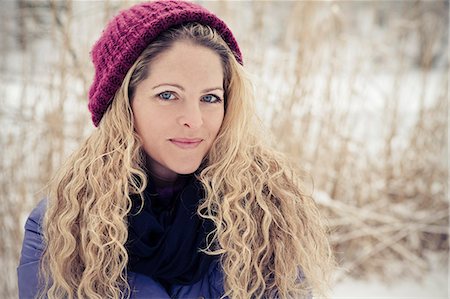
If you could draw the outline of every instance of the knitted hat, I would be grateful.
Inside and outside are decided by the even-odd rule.
[[[102,117],[111,103],[115,94],[120,87],[128,71],[146,47],[161,33],[174,26],[191,22],[195,22],[210,26],[216,30],[228,45],[238,62],[242,64],[242,56],[238,45],[232,33],[225,23],[212,13],[201,6],[193,3],[175,0],[161,0],[157,1],[141,3],[121,12],[111,20],[102,33],[101,37],[94,45],[91,53],[95,71],[95,76],[89,92],[89,102],[88,107],[92,115],[92,120],[95,126],[99,124]]]

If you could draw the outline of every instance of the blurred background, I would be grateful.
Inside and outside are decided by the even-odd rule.
[[[305,177],[321,210],[328,216],[332,241],[340,266],[335,276],[334,298],[365,298],[379,296],[386,298],[448,298],[448,241],[449,219],[448,177],[449,1],[399,1],[196,1],[217,14],[229,24],[243,50],[245,66],[253,78],[259,116],[277,148],[285,153],[307,173]],[[17,298],[16,268],[23,236],[23,225],[31,209],[45,194],[45,187],[54,172],[66,158],[94,128],[87,109],[87,92],[94,73],[88,52],[108,19],[120,9],[132,5],[133,1],[94,1],[0,0],[0,142],[2,157],[0,161],[0,234],[2,238],[0,245],[0,298]]]

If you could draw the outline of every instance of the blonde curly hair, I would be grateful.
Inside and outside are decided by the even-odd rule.
[[[309,294],[324,295],[334,263],[325,228],[314,201],[303,193],[293,167],[279,154],[266,146],[254,114],[252,87],[244,71],[218,33],[210,27],[198,24],[188,24],[165,32],[144,51],[129,71],[99,126],[61,168],[50,185],[49,202],[44,221],[45,248],[41,262],[41,276],[44,287],[39,296],[51,298],[127,298],[130,294],[126,270],[128,256],[125,244],[128,235],[127,216],[131,208],[131,194],[142,194],[147,184],[145,156],[139,136],[135,132],[131,103],[135,87],[146,77],[153,58],[176,42],[182,40],[210,48],[221,57],[224,70],[225,114],[222,126],[216,139],[197,173],[197,177],[207,194],[197,209],[199,216],[214,221],[215,229],[208,237],[208,247],[203,249],[206,253],[220,256],[224,277],[225,297],[242,298],[278,297],[283,298],[308,296]]]

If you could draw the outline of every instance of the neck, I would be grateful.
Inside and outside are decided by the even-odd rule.
[[[170,177],[161,176],[152,171],[150,171],[150,175],[152,178],[156,187],[166,187],[173,186],[176,182],[179,176],[177,175]]]
[[[173,171],[160,164],[154,160],[149,156],[147,156],[147,168],[150,175],[154,178],[155,182],[157,185],[161,183],[161,184],[165,185],[172,184],[178,179],[179,175]]]

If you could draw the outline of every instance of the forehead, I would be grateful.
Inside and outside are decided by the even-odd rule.
[[[222,62],[219,54],[209,48],[186,41],[178,41],[165,51],[159,54],[150,64],[148,70],[148,80],[153,81],[176,80],[179,84],[183,83],[190,86],[218,84],[222,85],[224,73]]]

